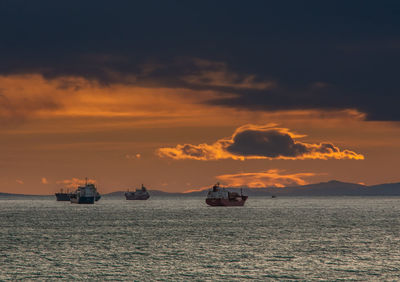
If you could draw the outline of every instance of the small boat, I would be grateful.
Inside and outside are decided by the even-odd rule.
[[[243,206],[246,201],[248,197],[243,195],[242,190],[240,196],[239,194],[235,192],[231,192],[225,189],[220,187],[219,183],[217,183],[217,184],[213,186],[211,190],[207,193],[206,203],[211,206]]]
[[[60,192],[55,193],[56,199],[58,201],[70,201],[70,194],[69,192],[65,193],[62,188],[60,191]]]
[[[75,192],[70,194],[70,201],[71,203],[82,204],[94,204],[94,202],[99,200],[101,197],[96,188],[94,184],[89,183],[89,185],[86,180],[86,185],[84,186],[79,186]]]
[[[146,188],[143,184],[142,185],[141,189],[136,189],[136,191],[134,192],[128,192],[130,191],[125,192],[126,201],[127,200],[147,200],[150,196]]]

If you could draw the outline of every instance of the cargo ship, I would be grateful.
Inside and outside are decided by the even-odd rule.
[[[55,193],[56,199],[58,201],[70,201],[70,194],[69,192],[65,193],[62,188],[60,191],[60,192]]]
[[[101,197],[96,188],[94,184],[88,184],[87,181],[85,186],[79,186],[75,192],[70,194],[69,193],[71,203],[82,204],[94,204],[94,202],[99,200]]]
[[[70,201],[70,195],[73,193],[69,193],[57,192],[59,193],[55,193],[56,199],[58,201]],[[96,201],[100,200],[101,196],[98,192],[96,192],[95,201]]]
[[[147,200],[150,196],[146,188],[146,187],[143,186],[143,183],[141,189],[136,189],[136,191],[134,192],[125,192],[126,201],[127,200]]]
[[[207,194],[206,203],[211,206],[243,206],[246,201],[248,197],[243,195],[242,190],[240,196],[239,194],[235,192],[231,192],[225,189],[220,187],[219,183],[217,183],[217,184],[213,186],[211,190],[209,190]]]

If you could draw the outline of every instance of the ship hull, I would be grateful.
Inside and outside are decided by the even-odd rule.
[[[149,196],[139,196],[125,195],[127,201],[128,200],[146,200],[151,196],[147,195]]]
[[[94,204],[95,200],[95,197],[81,197],[77,198],[71,197],[70,200],[71,203],[80,204]]]
[[[56,199],[58,201],[70,201],[70,195],[67,193],[55,193]]]
[[[206,199],[206,203],[211,206],[243,206],[245,203],[248,197],[249,196],[242,196],[239,198],[232,199],[214,198],[208,198]]]

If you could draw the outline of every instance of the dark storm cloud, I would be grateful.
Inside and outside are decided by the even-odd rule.
[[[233,154],[248,156],[256,156],[258,155],[273,158],[281,156],[288,157],[297,157],[309,152],[307,148],[303,143],[295,143],[292,137],[287,133],[274,129],[264,131],[249,129],[237,133],[233,138],[232,144],[227,147],[226,150]]]
[[[363,160],[364,156],[348,149],[342,150],[329,142],[317,143],[308,143],[295,140],[304,136],[297,135],[284,128],[278,128],[271,125],[262,126],[252,125],[245,125],[238,128],[231,137],[218,140],[213,144],[201,144],[197,145],[189,144],[178,145],[175,147],[167,147],[158,149],[158,156],[179,160],[184,159],[202,160],[205,161],[211,160],[230,159],[238,160],[255,159],[288,159],[292,160],[301,159],[350,159]]]
[[[116,82],[216,90],[236,94],[235,98],[212,100],[210,104],[259,110],[312,109],[340,109],[353,108],[365,112],[369,120],[400,120],[400,113],[397,106],[400,102],[397,70],[400,63],[400,6],[399,2],[353,1],[273,1],[254,1],[247,3],[240,1],[148,1],[144,2],[124,1],[6,1],[0,1],[0,74],[40,73],[49,78],[70,75],[95,79],[105,84]]]
[[[318,158],[326,158],[340,156],[343,158],[347,158],[351,156],[357,157],[356,153],[346,150],[342,152],[339,148],[330,143],[311,144],[298,141],[295,140],[295,135],[286,130],[278,128],[261,128],[253,126],[252,127],[240,129],[233,135],[232,142],[225,149],[232,154],[244,156],[260,156],[270,158],[303,158],[307,156]]]

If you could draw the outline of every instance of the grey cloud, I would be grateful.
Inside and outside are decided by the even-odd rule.
[[[117,82],[129,84],[214,90],[223,94],[232,93],[236,97],[215,99],[207,103],[215,105],[263,111],[301,109],[356,109],[365,113],[368,120],[400,120],[398,70],[400,63],[399,35],[400,19],[397,15],[400,11],[400,2],[382,3],[359,1],[309,1],[305,2],[293,1],[260,1],[249,3],[238,1],[206,1],[198,2],[164,1],[125,1],[121,3],[111,3],[105,0],[91,1],[15,1],[2,1],[0,5],[0,32],[2,36],[0,47],[0,75],[38,73],[48,78],[68,76],[79,76],[105,84]],[[200,63],[192,58],[201,58]]]
[[[256,159],[353,159],[360,160],[365,159],[363,155],[347,149],[341,150],[333,144],[325,142],[321,143],[308,143],[297,140],[300,137],[292,133],[287,129],[268,126],[244,125],[236,130],[230,138],[219,139],[213,144],[202,144],[196,145],[190,144],[178,145],[175,147],[167,147],[158,149],[158,156],[179,160],[180,159],[208,160],[231,159],[237,160]]]
[[[233,139],[233,143],[226,148],[226,150],[233,154],[247,156],[263,156],[271,158],[284,157],[295,157],[310,153],[310,151],[304,144],[296,142],[293,139],[288,133],[283,133],[276,129],[272,129],[267,131],[247,130],[237,133]]]

